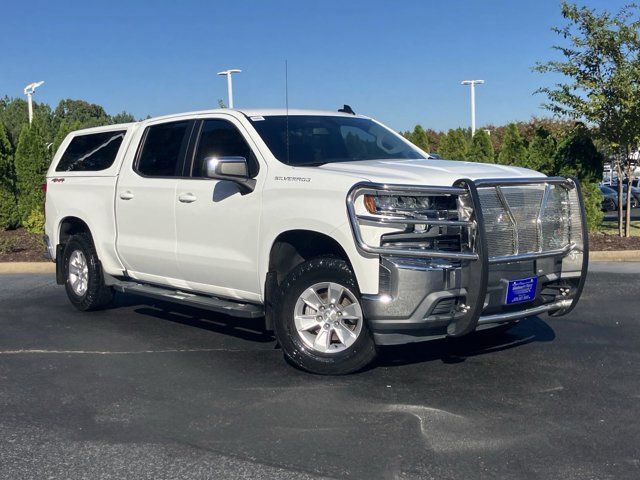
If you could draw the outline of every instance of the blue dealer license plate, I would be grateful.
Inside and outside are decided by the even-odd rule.
[[[535,277],[528,278],[510,281],[508,283],[506,298],[506,303],[507,305],[529,301],[534,299],[536,294],[536,289],[538,278]]]

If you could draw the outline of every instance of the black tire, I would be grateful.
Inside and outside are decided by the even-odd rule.
[[[604,198],[602,206],[602,210],[606,212],[608,211],[612,211],[617,210],[616,206],[615,201],[609,198]]]
[[[326,375],[342,375],[359,371],[372,362],[376,355],[376,347],[371,333],[364,318],[361,331],[355,342],[345,350],[335,353],[322,353],[307,347],[299,336],[294,323],[294,309],[299,296],[312,285],[323,282],[335,282],[349,289],[360,303],[360,293],[354,275],[346,262],[340,258],[324,256],[315,258],[298,265],[285,278],[281,285],[274,306],[274,330],[276,338],[282,349],[286,359],[295,366],[311,373]]]
[[[91,237],[87,234],[79,234],[71,237],[65,247],[63,255],[63,269],[65,277],[65,288],[69,299],[76,308],[82,311],[86,311],[97,310],[106,307],[112,300],[114,294],[112,288],[104,284],[104,278],[101,266]],[[69,262],[72,255],[75,251],[80,251],[84,256],[88,265],[87,286],[86,291],[80,295],[75,292],[71,284],[69,272]]]

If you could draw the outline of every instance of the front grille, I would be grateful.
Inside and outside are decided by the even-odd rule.
[[[533,185],[485,187],[477,189],[485,222],[489,258],[532,253],[540,253],[564,248],[572,241],[581,241],[581,227],[580,206],[576,188],[569,189],[557,184],[531,184]]]

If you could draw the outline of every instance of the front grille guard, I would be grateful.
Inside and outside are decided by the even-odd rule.
[[[483,179],[479,180],[461,179],[455,182],[452,187],[399,185],[390,185],[365,182],[356,184],[348,193],[346,203],[352,231],[358,249],[365,254],[465,261],[465,266],[462,270],[462,274],[467,276],[466,280],[467,290],[465,315],[457,319],[448,326],[448,335],[457,336],[463,335],[475,329],[483,309],[487,287],[489,265],[556,256],[563,256],[575,251],[584,254],[579,283],[572,293],[572,301],[570,305],[551,314],[556,315],[565,315],[574,308],[581,294],[586,276],[588,261],[588,233],[584,206],[579,182],[575,178],[555,177],[536,177],[532,178],[498,179]],[[570,214],[580,216],[580,232],[571,232],[569,243],[561,248],[535,252],[489,257],[486,239],[486,229],[478,192],[478,188],[494,187],[499,193],[499,187],[538,185],[545,184],[545,197],[550,185],[559,185],[569,190],[576,189],[577,204]],[[417,216],[410,218],[389,216],[385,217],[360,214],[356,213],[355,202],[362,194],[386,194],[414,196],[445,195],[457,196],[468,195],[471,201],[472,213],[469,221],[433,219]],[[416,224],[434,226],[454,226],[468,229],[469,247],[458,252],[430,249],[402,248],[370,245],[365,242],[360,226],[362,224],[383,227],[387,226]]]

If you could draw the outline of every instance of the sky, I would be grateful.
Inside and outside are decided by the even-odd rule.
[[[422,0],[408,1],[293,0],[127,1],[69,1],[51,2],[2,0],[0,95],[20,96],[27,82],[46,80],[33,98],[54,105],[63,98],[79,98],[104,106],[110,115],[126,110],[138,118],[217,107],[219,98],[226,102],[226,81],[215,73],[228,68],[243,69],[234,79],[234,101],[236,108],[285,107],[285,59],[288,63],[289,108],[316,108],[334,110],[347,103],[358,113],[371,116],[400,131],[419,123],[428,128],[443,130],[470,125],[469,88],[459,85],[462,79],[483,79],[486,83],[476,88],[477,125],[496,124],[548,115],[540,106],[545,98],[534,91],[559,79],[530,71],[533,64],[556,56],[551,47],[561,40],[550,29],[562,23],[559,0],[463,1]],[[616,11],[626,0],[592,0],[582,3],[590,7]]]

